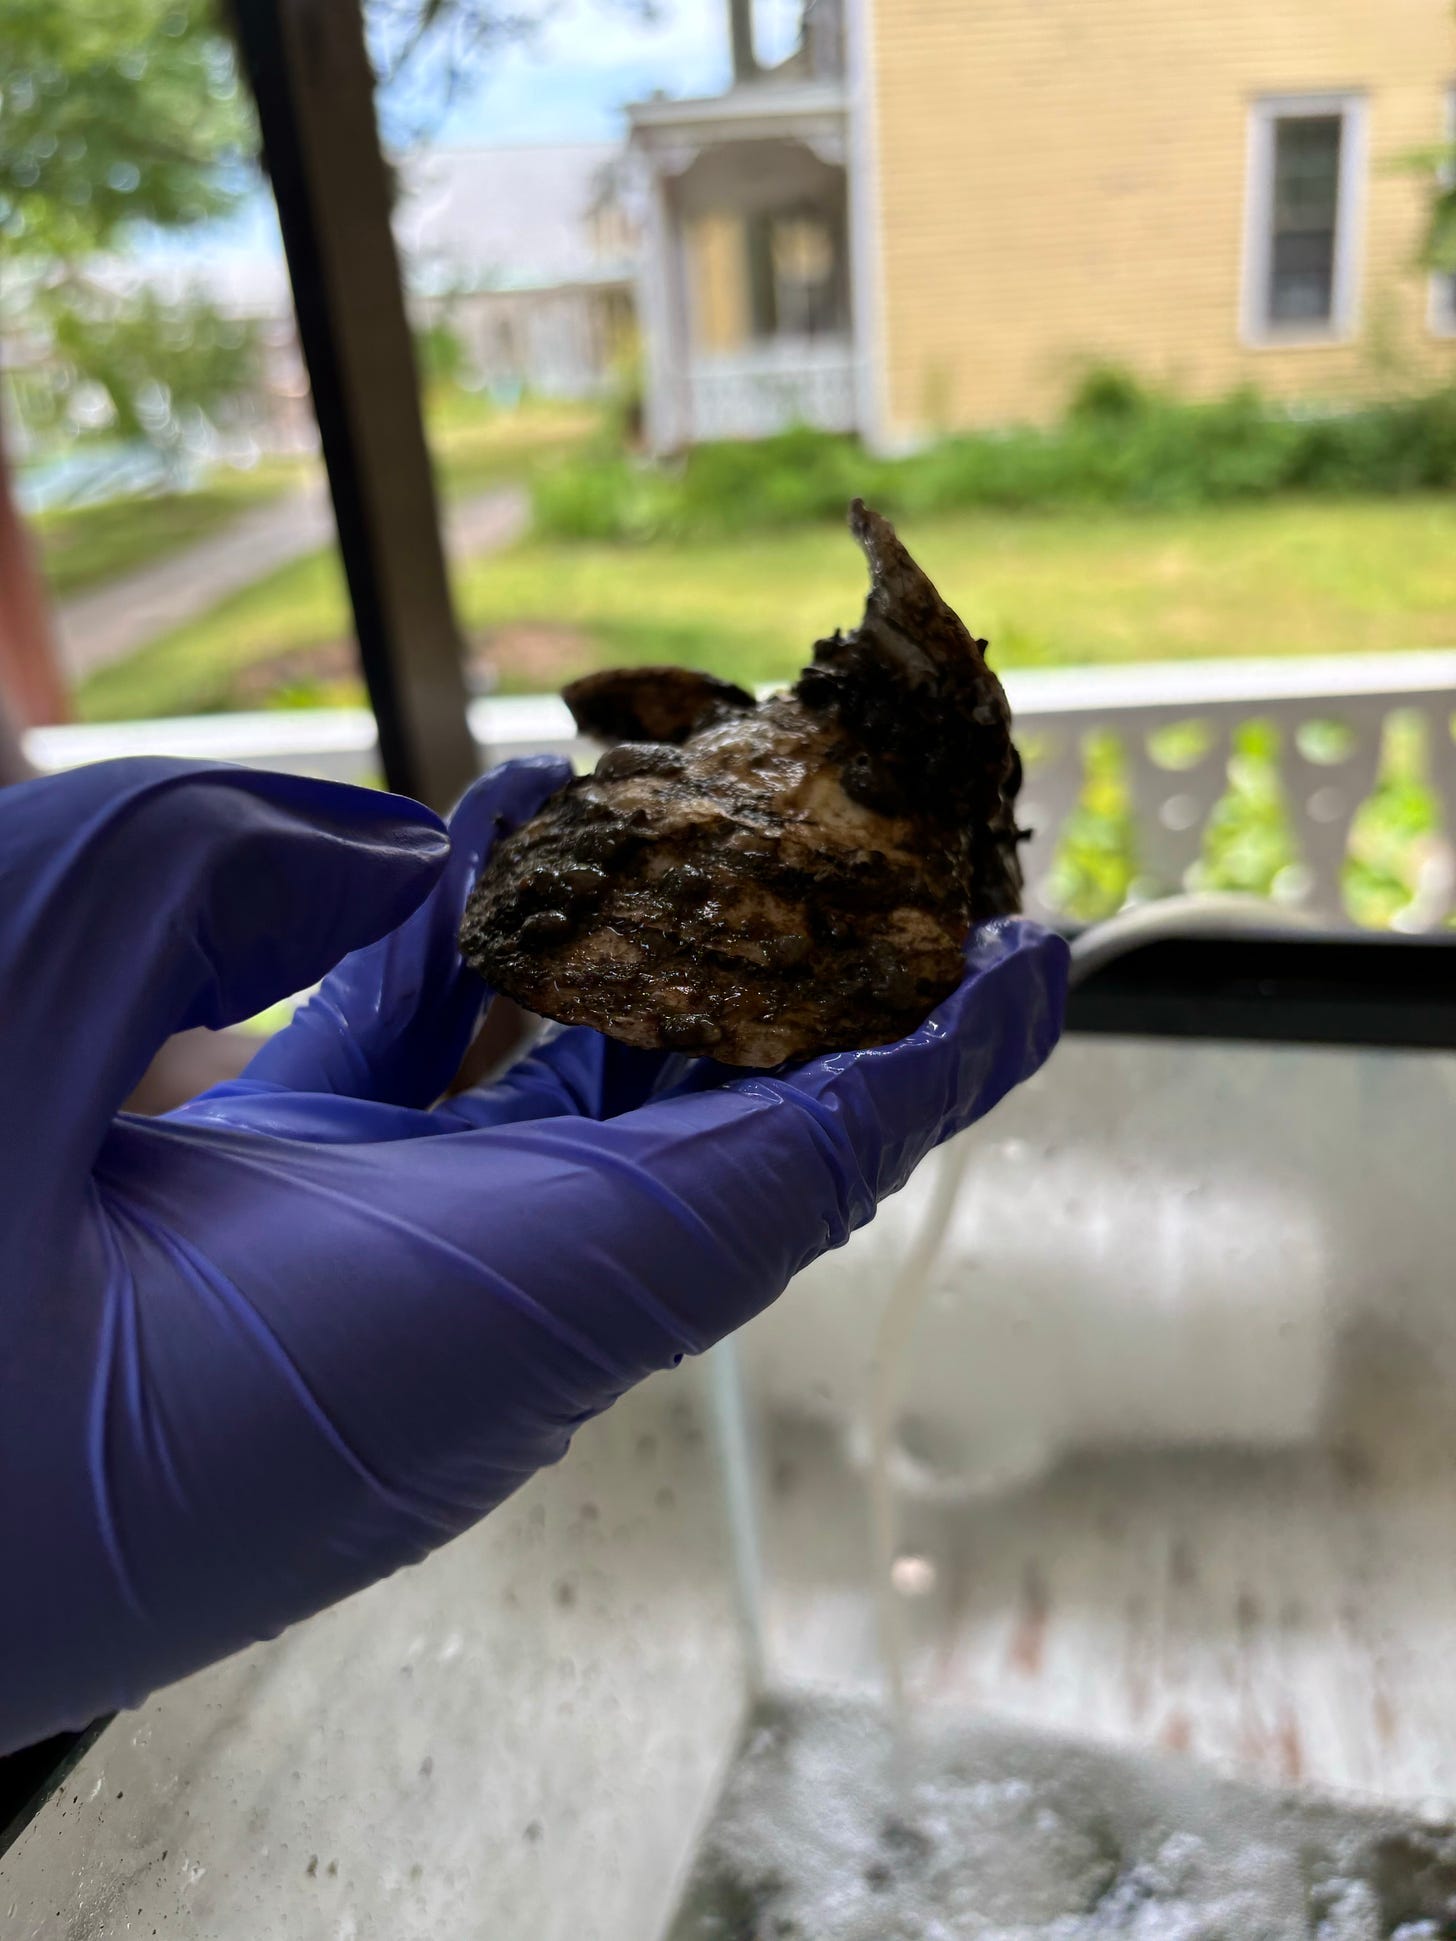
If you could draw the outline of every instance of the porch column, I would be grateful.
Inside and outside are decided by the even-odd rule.
[[[682,299],[681,229],[671,203],[668,179],[660,157],[649,153],[645,157],[643,242],[637,278],[638,308],[642,326],[645,372],[645,422],[649,447],[658,454],[676,451],[688,442],[689,429],[686,395],[687,344]]]

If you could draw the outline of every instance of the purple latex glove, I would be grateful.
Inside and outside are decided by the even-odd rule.
[[[649,1373],[705,1348],[772,1302],[797,1270],[859,1226],[935,1144],[979,1116],[1044,1060],[1059,1030],[1067,965],[1063,943],[1027,924],[981,932],[960,990],[905,1042],[766,1076],[626,1051],[588,1030],[562,1033],[493,1086],[438,1104],[477,1025],[485,993],[454,947],[464,897],[496,832],[524,820],[566,777],[560,762],[511,763],[473,788],[446,831],[425,808],[389,795],[248,770],[145,759],[19,784],[0,797],[0,1751],[84,1723],[373,1581],[455,1536],[567,1448],[573,1429]],[[237,1021],[324,976],[322,989],[238,1079],[162,1120],[116,1111],[170,1032]]]

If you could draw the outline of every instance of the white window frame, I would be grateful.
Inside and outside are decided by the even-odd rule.
[[[1429,324],[1432,334],[1441,337],[1456,337],[1456,273],[1448,272],[1444,274],[1433,272],[1430,279],[1429,304]],[[1452,82],[1445,91],[1444,138],[1447,143],[1456,142],[1456,82]],[[1443,167],[1439,173],[1442,184],[1448,184],[1454,179],[1451,167]]]
[[[1347,342],[1357,330],[1368,159],[1367,101],[1362,92],[1346,91],[1262,96],[1249,105],[1243,265],[1240,320],[1242,341],[1253,348],[1315,347]],[[1272,322],[1267,314],[1271,257],[1276,124],[1287,119],[1334,116],[1342,119],[1330,318],[1321,324]]]

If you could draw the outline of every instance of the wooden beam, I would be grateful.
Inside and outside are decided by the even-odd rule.
[[[760,72],[754,44],[753,21],[753,0],[729,0],[730,37],[734,82],[750,80]]]
[[[376,716],[386,780],[391,787],[445,809],[473,777],[478,764],[467,724],[463,645],[452,605],[411,339],[391,225],[392,181],[379,144],[370,68],[358,0],[234,0],[238,38],[258,108],[265,162],[278,206],[300,334],[320,431],[365,677]]]
[[[3,421],[0,417],[0,710],[23,728],[61,723],[71,717],[66,684],[61,672],[45,584],[30,535],[20,513],[6,456]],[[18,750],[5,722],[0,720],[0,781],[17,778],[10,770],[19,766]]]

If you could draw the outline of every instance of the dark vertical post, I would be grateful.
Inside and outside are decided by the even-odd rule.
[[[258,108],[264,155],[279,213],[303,352],[308,368],[364,672],[378,725],[384,773],[390,787],[444,808],[475,774],[476,757],[468,726],[462,644],[450,597],[435,490],[424,433],[414,356],[391,227],[391,185],[374,114],[373,83],[358,0],[233,0],[237,35]]]
[[[19,510],[6,454],[3,421],[0,417],[0,694],[22,728],[64,721],[69,717],[68,696],[57,653],[46,589],[34,547]],[[0,765],[13,770],[18,751],[8,747],[8,730],[0,725]],[[0,773],[0,784],[17,778],[15,773]]]
[[[772,337],[778,326],[777,285],[774,257],[774,218],[769,212],[749,214],[744,221],[744,246],[746,258],[750,332],[755,339]]]
[[[753,21],[753,0],[729,0],[730,39],[733,77],[736,83],[752,78],[760,72],[754,44]]]

